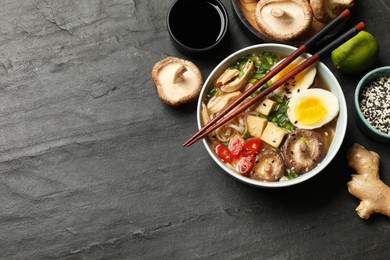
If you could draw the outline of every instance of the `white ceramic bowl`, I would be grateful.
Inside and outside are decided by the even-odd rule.
[[[277,188],[285,187],[295,185],[303,182],[313,177],[323,170],[332,160],[336,155],[343,142],[347,126],[347,110],[345,98],[341,87],[334,75],[332,73],[323,63],[319,62],[317,65],[317,73],[321,74],[332,92],[335,94],[339,101],[340,105],[340,110],[337,122],[334,138],[325,157],[319,165],[310,171],[305,173],[294,179],[280,182],[266,182],[249,178],[242,175],[233,170],[219,159],[211,146],[209,141],[205,138],[203,142],[208,152],[215,162],[226,172],[231,176],[244,183],[258,187]],[[297,48],[287,45],[271,43],[269,44],[260,44],[247,47],[237,51],[230,55],[217,65],[217,66],[208,77],[204,84],[198,101],[197,114],[197,119],[199,130],[202,126],[201,119],[201,104],[211,87],[211,83],[227,68],[240,58],[246,55],[254,53],[260,53],[266,51],[287,55],[293,52]],[[309,57],[308,53],[305,57]]]

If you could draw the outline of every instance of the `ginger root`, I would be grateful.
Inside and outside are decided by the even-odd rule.
[[[358,215],[363,219],[367,219],[374,213],[380,213],[390,217],[390,188],[379,179],[379,168],[380,158],[378,154],[372,151],[367,151],[362,145],[354,143],[347,153],[347,157],[349,166],[356,170],[357,174],[353,174],[351,180],[347,184],[349,193],[360,199],[361,201],[359,205],[356,209]]]

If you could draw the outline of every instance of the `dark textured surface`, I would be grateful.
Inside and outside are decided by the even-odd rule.
[[[334,162],[318,176],[297,187],[281,190],[256,189],[237,182],[223,173],[210,158],[200,142],[185,150],[181,145],[196,129],[196,102],[179,108],[171,108],[161,103],[150,77],[150,69],[155,62],[169,55],[190,59],[199,66],[205,78],[221,59],[234,51],[257,42],[247,37],[234,17],[228,0],[223,1],[228,9],[230,18],[230,36],[218,51],[206,58],[190,58],[173,49],[165,25],[166,12],[172,1],[96,0],[1,0],[0,7],[0,257],[4,259],[116,259],[120,258],[169,259],[213,258],[331,259],[336,258],[384,259],[390,257],[390,219],[375,214],[369,221],[361,220],[354,211],[359,201],[347,192],[346,184],[352,171],[347,165],[345,152],[352,143],[359,142],[382,156],[382,179],[390,184],[389,146],[368,139],[356,127],[351,114],[346,139]],[[390,60],[388,16],[390,5],[383,1],[357,1],[352,23],[361,19],[367,21],[367,29],[378,38],[381,49],[380,62],[375,66],[388,65]],[[349,111],[353,111],[353,91],[361,75],[347,76],[336,71],[329,58],[324,62],[335,74],[345,91]]]

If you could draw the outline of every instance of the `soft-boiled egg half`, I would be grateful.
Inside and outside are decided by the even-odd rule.
[[[295,126],[299,128],[306,129],[312,129],[320,127],[331,121],[332,119],[336,117],[339,111],[339,102],[336,96],[331,92],[323,89],[317,88],[313,88],[311,89],[307,89],[295,94],[289,101],[288,106],[287,114],[291,123]]]
[[[312,65],[307,68],[298,74],[287,81],[280,87],[274,91],[277,95],[289,98],[302,90],[307,89],[311,86],[314,80],[316,73],[316,69],[315,65]],[[290,71],[296,67],[306,59],[299,57],[288,65],[272,78],[272,82],[275,82],[284,76]]]

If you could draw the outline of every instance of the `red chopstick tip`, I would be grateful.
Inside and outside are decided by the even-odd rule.
[[[340,15],[344,18],[348,17],[351,13],[349,9],[348,8],[344,10]]]
[[[356,30],[360,31],[366,27],[364,26],[366,26],[364,22],[361,22],[359,23],[355,26]]]

